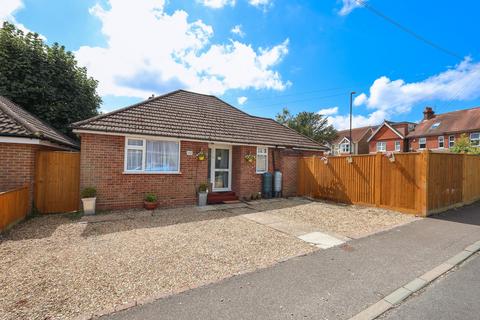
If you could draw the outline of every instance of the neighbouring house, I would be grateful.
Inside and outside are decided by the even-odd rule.
[[[353,128],[350,136],[350,130],[346,130],[338,131],[337,135],[331,146],[331,154],[336,155],[350,154],[350,148],[352,145],[352,154],[369,154],[368,140],[376,128],[375,126],[368,126],[366,127]]]
[[[0,192],[24,186],[28,186],[30,190],[30,200],[33,200],[33,192],[35,172],[35,161],[37,152],[41,150],[78,150],[78,144],[63,134],[54,129],[39,119],[11,101],[4,97],[0,96]]]
[[[81,162],[80,183],[81,187],[93,186],[97,188],[97,209],[112,209],[141,207],[145,192],[155,192],[162,207],[195,204],[197,197],[197,189],[200,183],[210,184],[209,203],[242,198],[251,198],[261,192],[262,173],[280,170],[283,174],[283,196],[296,196],[297,180],[297,165],[299,156],[321,154],[328,148],[271,119],[252,116],[230,105],[214,96],[178,90],[161,96],[155,97],[131,106],[75,123],[71,126],[81,139]],[[207,155],[203,162],[201,155]]]
[[[440,114],[436,114],[431,107],[426,107],[423,113],[424,115],[423,119],[415,128],[415,130],[410,132],[407,137],[409,142],[409,151],[415,151],[427,149],[439,151],[447,151],[454,145],[456,140],[464,133],[468,136],[473,146],[480,146],[480,107],[462,110]]]
[[[408,146],[408,142],[407,135],[414,129],[416,124],[412,122],[393,122],[385,120],[372,134],[368,139],[369,153],[386,152],[406,152],[409,150]]]

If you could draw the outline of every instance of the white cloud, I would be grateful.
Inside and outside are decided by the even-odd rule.
[[[22,24],[17,22],[14,16],[15,13],[20,10],[24,7],[23,0],[0,0],[0,26],[6,21],[7,21],[15,25],[19,29],[25,33],[32,32]],[[40,35],[41,38],[46,39],[44,36]]]
[[[231,32],[231,33],[235,34],[243,38],[245,35],[245,34],[242,29],[242,25],[236,25],[230,30]]]
[[[370,109],[385,110],[394,113],[405,113],[410,111],[415,104],[436,100],[448,101],[449,100],[468,100],[480,97],[480,63],[473,63],[471,58],[467,57],[463,61],[452,68],[419,82],[406,83],[403,79],[391,80],[387,77],[383,76],[374,81],[370,89],[369,95],[364,93],[358,96],[354,102],[356,106],[365,105]]]
[[[377,125],[381,123],[386,119],[387,115],[383,110],[378,110],[365,116],[363,115],[353,115],[352,120],[352,126],[353,128],[373,125]],[[350,120],[349,115],[336,115],[328,117],[328,122],[334,126],[338,130],[344,130],[349,128],[350,124]]]
[[[107,47],[97,47],[83,46],[75,53],[79,63],[87,67],[90,74],[99,81],[99,91],[101,95],[128,96],[145,98],[153,92],[160,93],[180,87],[213,94],[221,94],[230,89],[264,89],[283,90],[289,83],[282,80],[280,74],[272,68],[280,62],[288,52],[288,39],[270,48],[254,49],[251,45],[236,41],[223,44],[210,44],[214,29],[200,20],[189,21],[187,12],[179,9],[168,15],[164,10],[165,2],[156,0],[141,0],[133,2],[118,0],[110,0],[108,10],[97,4],[89,12],[99,18],[102,24],[102,32],[107,40]]]
[[[271,5],[273,2],[273,0],[248,0],[249,4],[256,7],[265,7]]]
[[[452,101],[469,100],[480,98],[480,63],[474,63],[471,58],[467,57],[462,62],[447,70],[432,76],[422,81],[416,82],[408,83],[401,79],[395,80],[391,80],[387,77],[383,76],[375,80],[371,86],[368,94],[363,93],[356,97],[354,101],[355,106],[363,105],[373,112],[365,116],[354,116],[354,126],[372,125],[381,123],[385,119],[387,119],[395,115],[399,115],[409,113],[415,105],[422,103],[428,104],[434,101]],[[347,128],[349,119],[348,115],[337,115],[330,118],[331,123],[340,129]]]
[[[355,9],[361,6],[361,4],[356,0],[342,0],[342,7],[339,11],[339,14],[345,16],[343,15],[347,15],[350,13]],[[368,0],[362,0],[366,2]]]
[[[238,104],[241,105],[245,104],[248,99],[247,97],[243,96],[239,97],[237,99]]]
[[[338,113],[338,107],[333,107],[331,108],[325,108],[318,111],[318,114],[325,116],[329,116],[334,115]]]
[[[205,6],[216,9],[222,8],[227,5],[234,6],[236,1],[234,0],[197,0],[197,2],[199,2],[203,4]]]

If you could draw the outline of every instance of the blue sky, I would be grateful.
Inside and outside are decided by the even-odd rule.
[[[144,99],[153,93],[157,95],[179,88],[214,94],[254,115],[273,117],[285,106],[295,113],[304,110],[325,113],[337,128],[344,128],[348,125],[349,91],[356,91],[354,124],[358,126],[379,123],[384,119],[418,121],[425,105],[431,105],[439,113],[480,105],[480,49],[479,42],[480,26],[476,20],[480,5],[479,1],[415,1],[369,0],[370,5],[426,38],[460,56],[454,57],[429,46],[397,28],[366,9],[356,5],[354,0],[281,1],[277,0],[208,0],[186,1],[139,0],[133,1],[107,0],[44,0],[0,0],[0,20],[8,20],[23,28],[40,33],[48,43],[59,42],[75,53],[80,64],[87,66],[90,74],[100,81],[99,91],[104,101],[102,111],[109,111]]]

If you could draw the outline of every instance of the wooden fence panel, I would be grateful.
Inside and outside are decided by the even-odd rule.
[[[323,158],[313,157],[301,159],[299,163],[299,182],[298,191],[299,195],[305,195],[317,198],[345,203],[370,205],[423,215],[441,211],[480,199],[480,156],[444,153],[421,152],[423,153],[397,153],[393,162],[382,154],[370,155],[352,156],[351,161],[347,161],[350,157],[346,156]]]
[[[459,154],[441,153],[430,153],[428,184],[428,207],[429,211],[450,207],[458,203],[463,203],[463,195],[462,191],[463,187],[463,162],[464,155]]]
[[[29,190],[28,185],[24,187],[0,193],[0,231],[4,230],[15,223],[24,219],[27,213],[29,206]]]
[[[78,211],[79,205],[80,154],[76,152],[44,151],[40,151],[37,155],[35,185],[35,194],[34,196],[36,208],[42,213],[52,213]]]
[[[418,212],[422,209],[420,204],[424,202],[422,191],[426,188],[423,184],[425,172],[425,163],[422,155],[415,153],[406,153],[404,154],[395,154],[395,161],[391,162],[388,158],[381,155],[377,158],[381,161],[381,167],[379,173],[381,175],[379,191],[380,195],[380,206],[397,210],[411,212]]]
[[[463,201],[466,203],[470,203],[477,200],[480,200],[480,156],[476,155],[464,155],[464,169],[463,192]]]

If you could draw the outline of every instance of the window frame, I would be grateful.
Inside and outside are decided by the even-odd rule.
[[[181,142],[179,139],[158,137],[149,137],[149,138],[133,136],[125,136],[124,159],[124,174],[181,174]],[[147,141],[152,141],[175,142],[178,144],[178,169],[174,171],[146,171],[146,159]],[[142,170],[127,170],[127,155],[129,149],[134,150],[142,150]],[[143,146],[132,146],[128,145],[129,140],[143,140]]]
[[[443,136],[438,136],[437,139],[437,145],[438,149],[444,149],[445,147],[445,137]],[[441,143],[444,145],[440,146],[440,144]],[[443,142],[440,142],[441,141]]]
[[[339,148],[340,152],[338,153],[343,154],[350,153],[350,147],[351,143],[349,142],[342,142],[339,146]],[[347,148],[343,149],[343,146],[347,146]]]
[[[452,148],[455,144],[456,138],[455,140],[455,135],[449,135],[448,140],[448,144],[449,148]]]
[[[470,138],[470,142],[472,146],[476,147],[480,147],[480,132],[472,132],[472,134],[471,132],[469,136]],[[478,138],[474,139],[472,139],[472,135],[478,135]],[[479,141],[478,142],[477,144],[473,144],[473,140]]]
[[[376,146],[376,151],[379,152],[387,152],[387,145],[386,141],[377,141]],[[383,150],[382,151],[379,147],[380,145],[384,146]]]
[[[262,174],[268,172],[268,167],[269,157],[268,152],[269,154],[269,148],[266,146],[257,146],[256,150],[255,169],[256,174]],[[264,154],[265,156],[265,162],[266,160],[265,167],[265,171],[259,171],[258,168],[258,158],[259,154],[263,156]],[[260,148],[261,149],[265,149],[267,151],[260,153],[259,152]]]
[[[423,150],[427,148],[427,141],[426,137],[420,137],[418,141],[418,148],[419,150]],[[421,144],[424,144],[425,145],[422,149]],[[420,142],[423,141],[424,141],[424,143]]]
[[[394,143],[394,148],[395,152],[401,152],[401,142],[400,140],[396,140]],[[397,147],[398,144],[398,149]]]

